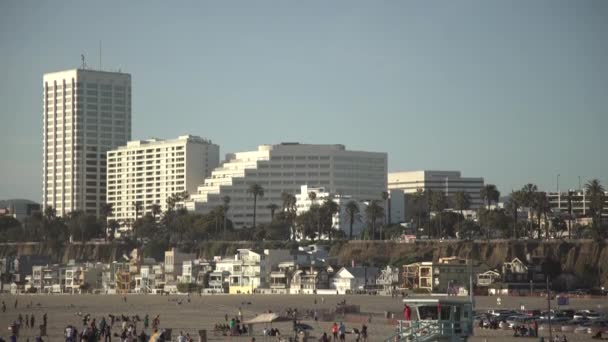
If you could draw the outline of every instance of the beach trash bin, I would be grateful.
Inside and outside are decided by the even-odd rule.
[[[207,342],[207,331],[205,330],[200,330],[198,331],[199,337],[199,342]]]
[[[44,325],[39,325],[39,335],[42,336],[47,336],[46,331],[46,326]]]
[[[392,315],[390,311],[385,311],[384,314],[385,318],[388,319],[392,317]]]

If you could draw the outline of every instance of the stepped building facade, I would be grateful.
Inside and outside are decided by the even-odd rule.
[[[282,193],[289,193],[293,195],[299,193],[302,185],[324,188],[327,193],[351,197],[358,200],[366,200],[381,199],[382,193],[387,187],[387,153],[352,151],[346,149],[344,145],[326,145],[291,143],[283,143],[274,145],[260,145],[256,151],[241,152],[227,155],[226,160],[220,167],[216,168],[198,189],[197,194],[191,196],[191,200],[186,204],[189,210],[200,212],[207,212],[221,205],[223,196],[230,196],[230,207],[227,217],[232,220],[235,228],[251,227],[253,219],[253,196],[247,192],[251,184],[257,184],[263,187],[264,195],[257,198],[256,223],[267,223],[271,221],[271,210],[267,207],[271,204],[282,205]]]

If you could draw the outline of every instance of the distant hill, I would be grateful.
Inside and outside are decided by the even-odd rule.
[[[40,203],[36,202],[26,199],[9,199],[5,200],[0,200],[0,208],[4,208],[9,207],[12,205],[21,205],[34,204],[38,204]]]

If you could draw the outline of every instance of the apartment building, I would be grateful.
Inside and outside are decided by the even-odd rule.
[[[271,221],[271,212],[266,206],[270,204],[282,205],[281,195],[283,192],[294,194],[298,193],[302,185],[313,187],[323,187],[329,193],[352,197],[359,200],[381,199],[382,192],[386,190],[387,154],[383,153],[346,150],[345,145],[320,145],[293,143],[283,143],[275,145],[261,145],[254,151],[227,154],[226,161],[211,174],[198,189],[197,193],[187,205],[188,209],[201,212],[208,212],[222,203],[222,197],[227,196],[231,198],[229,216],[236,229],[252,225],[253,209],[253,198],[247,191],[250,185],[255,183],[264,187],[264,196],[259,197],[257,202],[257,223],[267,223]]]
[[[574,218],[579,218],[588,217],[589,213],[589,206],[590,202],[584,191],[580,190],[572,190],[568,192],[548,192],[547,195],[552,211],[556,212],[567,213],[569,212],[569,206],[571,206]],[[608,191],[605,194],[605,201],[604,208],[602,215],[604,221],[608,219]]]
[[[471,196],[471,209],[476,209],[484,205],[484,201],[481,197],[480,192],[484,185],[484,179],[481,177],[462,177],[461,171],[447,171],[424,170],[420,171],[392,172],[388,173],[388,190],[398,189],[402,190],[406,195],[414,193],[420,190],[438,192],[442,192],[449,197],[453,196],[455,192],[463,191]]]
[[[58,216],[63,216],[73,211],[82,210],[94,215],[99,215],[101,206],[106,200],[106,152],[126,143],[131,137],[131,74],[81,69],[75,69],[57,72],[48,73],[43,76],[43,192],[42,207],[53,206]]]
[[[121,227],[129,226],[137,218],[152,212],[152,205],[159,205],[162,212],[167,211],[167,199],[174,194],[185,192],[195,194],[198,187],[219,163],[219,146],[206,139],[197,136],[185,135],[175,139],[167,140],[155,139],[131,141],[125,145],[107,152],[107,202],[113,206],[113,214],[107,218],[119,221]]]

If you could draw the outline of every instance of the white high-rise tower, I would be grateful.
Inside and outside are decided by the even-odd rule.
[[[106,152],[124,144],[131,138],[131,74],[81,69],[63,71],[45,74],[43,80],[43,207],[52,206],[59,217],[80,209],[94,215],[100,215],[101,205],[106,202]]]

